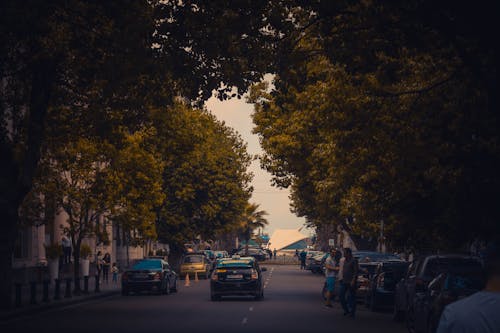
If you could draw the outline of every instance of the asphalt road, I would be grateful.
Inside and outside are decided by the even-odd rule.
[[[211,302],[209,296],[209,281],[203,280],[196,282],[191,280],[191,287],[184,286],[184,281],[180,281],[178,293],[164,296],[145,295],[117,296],[56,309],[0,323],[0,332],[63,332],[74,333],[79,332],[94,333],[107,332],[111,333],[140,332],[254,332],[340,332],[344,333],[355,332],[407,332],[402,325],[392,322],[390,313],[372,313],[359,304],[356,319],[345,317],[338,303],[332,308],[324,308],[320,293],[323,282],[323,277],[299,270],[298,266],[267,266],[268,271],[263,274],[266,285],[264,300],[256,301],[251,298],[226,298],[218,302]]]

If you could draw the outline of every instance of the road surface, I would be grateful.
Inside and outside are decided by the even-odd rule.
[[[0,332],[63,332],[74,333],[79,332],[92,333],[107,332],[111,333],[142,332],[187,332],[192,333],[205,332],[327,332],[331,333],[368,332],[377,332],[402,333],[406,331],[403,325],[392,322],[390,313],[371,313],[362,305],[358,305],[358,313],[355,319],[344,317],[339,304],[335,303],[333,308],[324,307],[320,294],[324,278],[306,271],[301,271],[298,266],[266,266],[269,270],[264,273],[265,289],[264,301],[256,301],[251,298],[227,298],[217,302],[210,301],[209,292],[209,281],[203,280],[196,282],[192,280],[189,287],[184,286],[184,281],[179,281],[178,293],[163,296],[147,295],[115,296],[52,310],[0,323]]]

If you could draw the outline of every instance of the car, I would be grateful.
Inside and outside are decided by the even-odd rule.
[[[216,267],[212,274],[210,282],[210,296],[212,301],[220,300],[224,296],[253,296],[257,300],[261,300],[264,296],[264,289],[263,285],[262,272],[266,271],[265,267],[261,268],[255,258],[251,257],[246,257],[232,256],[234,257],[218,260]]]
[[[177,291],[177,274],[164,259],[142,259],[134,264],[131,269],[127,270],[122,274],[121,285],[121,293],[125,296],[132,292],[148,291],[160,294],[168,294]]]
[[[415,332],[415,297],[422,297],[422,294],[426,292],[428,284],[441,273],[445,272],[451,267],[456,266],[467,265],[471,263],[481,264],[477,258],[466,255],[456,254],[444,254],[442,255],[428,255],[420,258],[411,263],[404,278],[401,279],[396,286],[394,310],[393,318],[397,321],[405,319],[407,327],[410,333]]]
[[[358,264],[359,266],[357,280],[357,285],[356,298],[358,302],[364,302],[366,298],[367,293],[369,286],[370,280],[376,269],[379,263],[377,262],[363,262]]]
[[[216,251],[213,251],[216,258],[217,259],[228,258],[229,256],[228,252],[224,250],[220,250]]]
[[[180,273],[182,279],[186,276],[198,276],[203,278],[208,279],[212,268],[212,263],[203,252],[186,253],[181,260]]]
[[[253,247],[249,247],[248,250],[248,254],[246,253],[246,249],[244,248],[238,251],[237,254],[241,256],[249,256],[253,257],[257,260],[259,261],[263,261],[267,259],[267,255],[265,251],[259,248]]]
[[[380,262],[390,260],[401,260],[401,258],[397,255],[389,253],[385,253],[372,251],[353,251],[353,257],[358,260],[359,263],[368,262]]]
[[[317,254],[312,257],[307,259],[306,262],[306,269],[311,271],[314,274],[323,274],[324,272],[324,263],[329,253],[325,253],[321,252],[321,253]]]
[[[369,307],[371,311],[375,311],[379,309],[388,308],[392,308],[394,305],[394,294],[396,285],[405,274],[410,263],[402,260],[392,260],[384,262],[378,263],[374,272],[371,277],[366,294],[365,304]]]
[[[445,306],[483,289],[485,283],[484,278],[484,272],[479,262],[470,261],[462,264],[450,267],[444,272],[440,274],[433,280],[429,284],[425,292],[415,296],[413,305],[415,322],[414,324],[415,332],[435,333],[437,329],[438,323]]]

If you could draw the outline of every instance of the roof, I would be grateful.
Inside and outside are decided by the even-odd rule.
[[[308,236],[304,235],[297,229],[276,229],[270,239],[268,244],[269,248],[273,249],[280,250],[292,244],[308,238]]]

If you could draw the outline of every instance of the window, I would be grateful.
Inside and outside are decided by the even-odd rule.
[[[18,234],[15,245],[14,252],[14,258],[19,259],[23,259],[27,258],[29,254],[29,250],[30,238],[31,228],[23,228],[19,230],[18,229]]]

